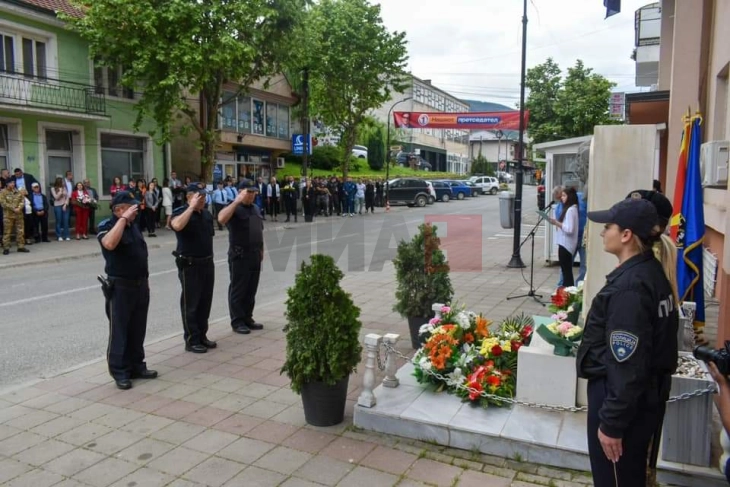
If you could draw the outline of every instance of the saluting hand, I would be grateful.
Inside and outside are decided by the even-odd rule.
[[[193,209],[201,209],[202,205],[200,204],[201,200],[202,200],[204,204],[205,198],[199,193],[195,193],[192,197],[190,205]]]
[[[138,205],[133,205],[126,209],[122,215],[122,217],[126,219],[129,223],[133,217],[137,214],[138,210]]]
[[[243,203],[243,199],[244,200],[246,195],[246,191],[244,190],[240,191],[239,192],[234,201],[235,202],[239,204]]]

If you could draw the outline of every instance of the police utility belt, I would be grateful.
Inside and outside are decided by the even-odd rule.
[[[197,265],[200,265],[212,261],[213,257],[211,256],[203,257],[199,257],[185,256],[177,252],[178,251],[173,251],[172,254],[175,258],[176,265],[180,269]]]
[[[127,279],[123,278],[98,275],[97,278],[101,285],[102,291],[106,299],[111,299],[114,287],[118,285],[122,287],[139,287],[147,284],[148,280],[147,278],[136,280]]]
[[[240,246],[234,245],[229,248],[229,258],[233,260],[240,259],[244,257],[245,255],[253,253],[260,253],[263,249],[263,244],[256,246]]]

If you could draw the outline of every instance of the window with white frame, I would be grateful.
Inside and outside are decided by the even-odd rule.
[[[135,93],[133,89],[122,86],[121,82],[123,75],[123,68],[120,66],[109,67],[105,66],[101,66],[95,63],[94,70],[94,76],[95,92],[99,94],[104,94],[108,96],[129,99],[135,99]]]
[[[18,74],[28,78],[43,80],[48,79],[48,38],[39,35],[15,32],[3,29],[0,32],[0,72],[11,74]]]

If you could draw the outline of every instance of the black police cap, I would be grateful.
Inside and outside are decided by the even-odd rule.
[[[112,199],[110,206],[112,208],[118,205],[125,204],[134,205],[139,203],[131,192],[127,191],[118,191]]]
[[[658,223],[658,215],[655,206],[646,200],[637,198],[631,198],[620,201],[607,210],[588,212],[588,219],[597,223],[617,224],[621,229],[629,229],[641,239],[648,239],[652,235],[654,228]]]

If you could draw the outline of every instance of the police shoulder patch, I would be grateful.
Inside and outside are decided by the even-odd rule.
[[[100,222],[99,223],[97,227],[100,231],[103,230],[108,230],[110,226],[111,220],[112,219],[108,218],[106,219],[105,219]]]
[[[638,347],[639,339],[635,334],[625,331],[618,330],[620,331],[615,331],[610,334],[610,349],[616,361],[621,363],[627,360],[631,357]]]

